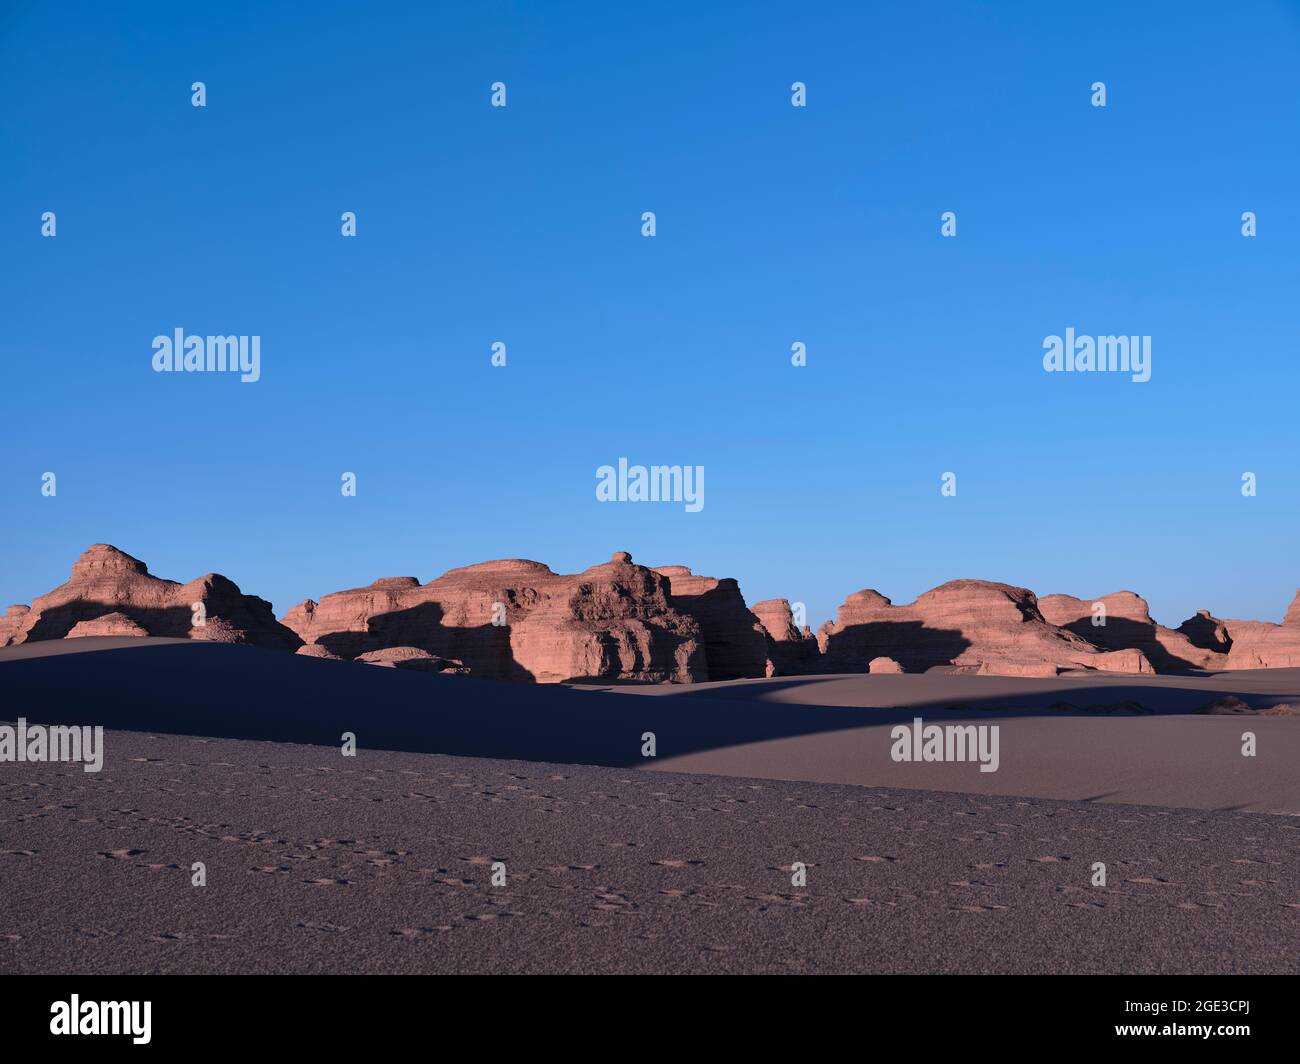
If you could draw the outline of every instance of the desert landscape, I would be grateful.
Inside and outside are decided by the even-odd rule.
[[[98,544],[77,560],[69,583],[8,614],[0,687],[11,715],[32,724],[91,723],[104,727],[104,770],[43,763],[6,778],[0,832],[7,894],[0,961],[7,972],[469,971],[790,972],[1296,972],[1300,911],[1300,675],[1297,607],[1278,625],[1197,617],[1175,630],[1154,623],[1134,593],[1106,595],[1107,625],[1092,626],[1093,602],[978,581],[955,581],[898,608],[872,591],[857,592],[817,634],[794,628],[786,602],[746,605],[736,582],[635,565],[626,554],[572,577],[533,562],[488,562],[427,582],[395,577],[296,606],[283,616],[215,573],[183,585],[159,579],[124,552]],[[967,762],[897,760],[893,730],[920,721],[999,728],[996,772]],[[203,862],[206,885],[191,886],[193,863]]]
[[[98,1038],[190,1051],[372,1052],[398,1034],[455,1047],[432,1001],[485,1000],[480,984],[369,975],[850,975],[872,1006],[836,1017],[857,1045],[865,1022],[936,1052],[1219,1038],[1295,1042],[1291,1002],[1300,965],[1300,480],[1294,448],[1300,8],[1288,3],[1190,4],[748,3],[76,4],[0,2],[0,241],[2,269],[0,530],[0,1044],[15,1058]],[[620,1028],[698,1038],[678,982],[628,1011],[623,986],[601,981],[587,1011]],[[529,1022],[535,983],[491,987],[527,1051],[556,1045]],[[764,983],[785,1010],[833,1011],[821,984]]]

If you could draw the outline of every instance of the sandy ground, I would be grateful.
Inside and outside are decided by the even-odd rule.
[[[110,732],[110,764],[97,776],[68,765],[28,765],[0,776],[0,972],[1300,972],[1300,818],[959,795],[363,750],[355,760],[323,747]],[[790,867],[807,864],[807,887],[792,887]],[[207,886],[190,885],[194,861],[206,863]],[[506,886],[490,885],[493,861],[506,863]],[[1107,886],[1091,886],[1092,864],[1106,863]]]
[[[1132,676],[1071,676],[1052,681],[944,675],[842,676],[702,685],[695,697],[809,706],[880,707],[879,720],[836,732],[795,735],[657,759],[654,768],[782,779],[1092,801],[1300,813],[1300,718],[1186,714],[1178,711],[1206,705],[1223,689],[1261,704],[1300,698],[1300,670],[1263,670],[1196,677],[1151,677],[1136,685]],[[894,762],[891,729],[919,717],[927,723],[998,724],[1000,740],[998,771],[984,774],[975,764]],[[1151,714],[1043,711],[1062,699],[1078,707],[1121,704],[1130,700],[1167,711]],[[599,688],[643,695],[672,695],[681,687]],[[1243,735],[1249,731],[1256,737],[1255,756],[1242,757]]]
[[[107,726],[105,769],[96,775],[69,764],[0,764],[0,972],[1300,972],[1300,814],[1300,750],[1300,718],[1191,716],[1190,711],[1228,692],[1258,707],[1300,699],[1300,669],[1203,677],[1064,677],[1049,681],[948,676],[838,677],[608,690],[527,687],[322,661],[248,648],[163,640],[81,640],[0,650],[0,718]],[[1001,768],[893,763],[889,727],[914,718],[999,725]],[[1152,709],[1143,715],[1058,710],[1128,700]],[[1241,757],[1240,734],[1255,731],[1260,755]],[[358,757],[341,756],[341,732],[358,734]],[[659,757],[640,756],[644,731],[656,732]],[[206,864],[207,886],[191,885],[193,862]],[[491,884],[494,861],[505,862],[505,886]],[[791,883],[795,861],[807,866],[806,886]],[[1095,863],[1106,864],[1106,885],[1092,885]]]
[[[367,748],[864,785],[1196,808],[1300,813],[1300,717],[1204,716],[1190,712],[1228,693],[1259,707],[1300,700],[1300,670],[1273,670],[1186,677],[1072,675],[1049,680],[944,675],[846,676],[744,681],[721,684],[569,688],[495,683],[314,659],[245,647],[177,641],[81,639],[0,649],[0,716],[218,737],[333,744],[348,730]],[[928,723],[994,725],[999,728],[999,770],[985,774],[973,763],[910,763],[891,760],[892,729],[919,716]],[[1083,707],[1137,702],[1153,711],[1148,714],[1086,712]],[[657,758],[641,755],[643,734],[655,733]],[[1243,733],[1255,735],[1256,756],[1242,757]]]

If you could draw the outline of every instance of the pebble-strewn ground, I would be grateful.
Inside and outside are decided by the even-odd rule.
[[[1300,971],[1300,817],[977,796],[364,750],[353,760],[330,748],[110,731],[106,768],[96,776],[67,765],[0,764],[0,972],[553,972],[1141,972]],[[490,885],[494,861],[506,862],[507,886]],[[1107,864],[1107,887],[1089,885],[1097,860]],[[807,887],[790,885],[795,861],[807,864]],[[207,864],[207,886],[190,885],[195,861]]]

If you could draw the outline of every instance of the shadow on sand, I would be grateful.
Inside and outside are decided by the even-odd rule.
[[[919,713],[943,711],[945,720],[1033,715],[1067,715],[1069,711],[1048,708],[1063,702],[1081,706],[1136,701],[1152,713],[1188,713],[1222,695],[1235,694],[1256,705],[1269,705],[1282,698],[1239,693],[1220,675],[1190,686],[1164,686],[1138,678],[1098,685],[1065,678],[1049,682],[942,676],[938,685],[910,685],[933,677],[868,677],[864,701],[881,701],[877,708],[806,705],[761,700],[776,691],[814,679],[770,680],[720,688],[679,688],[666,695],[640,695],[480,680],[317,659],[243,646],[201,642],[141,643],[137,646],[0,659],[0,719],[26,718],[30,722],[101,725],[109,729],[338,746],[343,732],[355,732],[359,746],[377,749],[613,766],[640,765],[643,732],[655,732],[659,758],[771,740],[909,721]]]

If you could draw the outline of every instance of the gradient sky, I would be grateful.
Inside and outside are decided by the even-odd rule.
[[[816,626],[853,590],[872,586],[900,603],[952,577],[979,577],[1088,597],[1130,587],[1171,625],[1203,607],[1219,615],[1279,620],[1300,581],[1296,363],[1300,348],[1300,5],[1295,3],[699,4],[65,4],[7,1],[0,6],[0,395],[5,457],[0,470],[0,601],[25,602],[57,585],[90,542],[112,542],[173,580],[219,571],[284,610],[297,601],[395,574],[421,578],[493,557],[530,557],[575,572],[626,548],[640,562],[738,577],[747,597],[802,600]],[[175,330],[262,336],[262,381],[151,371],[152,337]],[[1081,333],[1152,335],[1153,379],[1044,373],[1042,339],[1072,326]],[[618,460],[705,466],[705,509],[596,502],[595,468]],[[357,211],[359,236],[339,236],[342,211]],[[940,238],[944,210],[958,212],[958,237]],[[1244,210],[1258,213],[1258,238],[1239,235]],[[488,105],[495,80],[508,84],[508,108]],[[358,473],[357,498],[339,494],[341,472]],[[808,83],[808,107],[790,107],[794,80]],[[488,365],[496,340],[509,345],[506,369]],[[41,497],[42,472],[58,473],[58,497]],[[807,344],[808,367],[789,366],[792,342]],[[58,213],[58,237],[40,237],[45,210]],[[940,497],[943,472],[958,473],[958,496]],[[639,235],[644,210],[657,212],[658,236]],[[1258,497],[1240,495],[1242,472],[1258,474]],[[208,107],[190,106],[194,80],[207,83]],[[1108,107],[1089,105],[1095,80],[1107,83]]]

